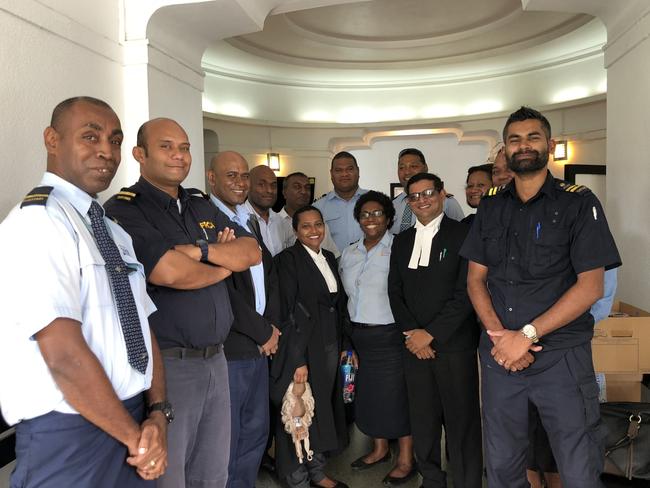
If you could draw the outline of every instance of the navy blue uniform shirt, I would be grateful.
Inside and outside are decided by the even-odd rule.
[[[176,200],[141,177],[137,183],[114,196],[105,204],[106,214],[113,218],[130,234],[138,260],[143,264],[148,277],[162,256],[176,245],[193,244],[200,238],[212,243],[216,242],[218,232],[226,227],[234,229],[237,237],[251,235],[223,214],[198,190],[179,188],[180,211]],[[158,309],[149,319],[161,349],[180,347],[200,349],[223,343],[231,327],[233,316],[226,283],[223,281],[197,290],[179,290],[147,283],[149,295]]]
[[[518,198],[513,180],[500,190],[492,189],[482,200],[470,231],[460,253],[465,258],[488,267],[487,284],[495,311],[504,327],[513,330],[519,329],[545,312],[577,281],[577,274],[602,267],[607,269],[620,266],[621,260],[600,203],[595,195],[587,188],[557,180],[548,172],[545,182],[536,196],[524,203]],[[587,310],[575,320],[541,338],[540,343],[544,348],[542,353],[571,347],[592,341],[594,319]],[[481,343],[489,346],[484,337]]]

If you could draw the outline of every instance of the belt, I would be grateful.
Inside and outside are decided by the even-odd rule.
[[[363,323],[351,322],[351,325],[355,327],[364,328],[370,328],[395,325],[393,323],[389,324],[373,324]]]
[[[161,350],[162,356],[170,358],[183,359],[208,359],[222,352],[223,348],[222,343],[214,346],[210,346],[203,349],[197,349],[178,347],[174,347]]]

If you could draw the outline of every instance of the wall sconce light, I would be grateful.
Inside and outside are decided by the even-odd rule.
[[[567,160],[568,156],[568,145],[566,140],[561,140],[556,142],[554,153],[554,160],[556,161]]]
[[[280,157],[278,153],[267,153],[267,166],[274,171],[279,171],[280,169]]]

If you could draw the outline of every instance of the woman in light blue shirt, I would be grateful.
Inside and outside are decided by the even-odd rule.
[[[394,467],[383,480],[387,484],[400,484],[414,476],[412,438],[410,434],[408,405],[403,366],[404,340],[394,321],[389,303],[387,285],[391,248],[393,237],[388,230],[393,222],[395,211],[390,199],[381,192],[370,191],[359,197],[354,209],[354,217],[359,222],[364,237],[344,250],[339,263],[340,275],[348,298],[348,310],[352,324],[351,337],[360,363],[356,378],[355,421],[361,431],[374,439],[374,450],[354,461],[351,466],[356,470],[365,470],[376,464],[390,461],[391,456],[388,439],[399,439],[399,454]]]

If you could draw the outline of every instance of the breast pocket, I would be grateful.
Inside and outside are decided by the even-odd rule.
[[[558,273],[570,266],[570,262],[569,233],[568,229],[556,228],[558,229],[549,229],[540,233],[539,238],[535,238],[533,242],[529,265],[530,274],[536,277],[547,277]]]
[[[503,236],[503,228],[491,228],[481,232],[481,236],[484,254],[486,260],[486,264],[491,266],[498,265],[502,260],[505,253],[505,248]]]

